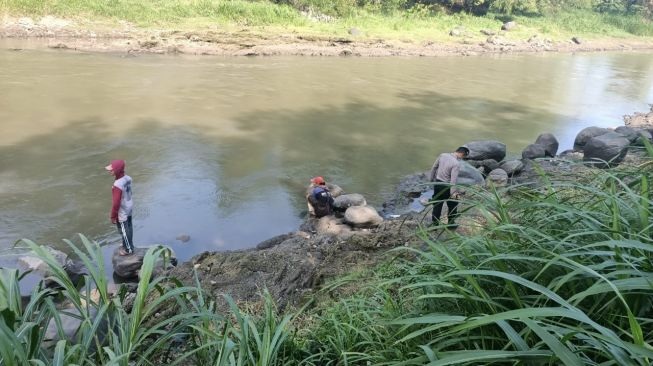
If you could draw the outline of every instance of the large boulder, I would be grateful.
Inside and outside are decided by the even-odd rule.
[[[507,172],[502,169],[495,169],[490,172],[487,178],[487,181],[488,185],[491,184],[497,186],[503,186],[507,184],[508,180],[508,176]]]
[[[33,252],[30,252],[18,258],[18,263],[26,270],[33,271],[41,275],[46,276],[51,275],[51,271],[47,263]],[[58,250],[48,247],[43,247],[54,259],[61,267],[66,267],[72,264],[72,260],[70,260],[67,254]]]
[[[493,159],[487,159],[483,160],[467,160],[468,163],[474,167],[478,169],[478,168],[482,167],[488,172],[493,170],[499,168],[499,162]]]
[[[508,175],[508,176],[512,176],[520,173],[524,168],[524,163],[520,160],[514,159],[516,160],[510,160],[505,162],[501,164],[500,169],[504,170]]]
[[[546,155],[546,151],[544,146],[537,144],[531,144],[527,146],[526,147],[522,152],[522,158],[524,159],[528,159],[532,160],[533,159],[544,158]]]
[[[145,247],[135,248],[134,253],[123,256],[119,254],[120,250],[120,245],[113,251],[112,261],[114,272],[117,276],[123,279],[129,279],[138,278],[140,270],[143,264],[144,257],[149,248]],[[176,265],[177,261],[175,253],[170,249],[171,256],[168,263],[164,263],[160,258],[156,261],[154,272],[157,273],[161,270],[170,265]]]
[[[347,237],[352,235],[352,231],[350,227],[343,223],[342,219],[336,218],[332,216],[325,216],[319,219],[315,225],[315,229],[318,235],[321,234],[332,235],[342,237]]]
[[[651,134],[648,130],[642,129],[638,129],[626,126],[621,126],[616,128],[614,132],[621,134],[629,140],[631,144],[636,145],[643,145],[642,139],[646,139],[650,141],[651,139]]]
[[[479,185],[483,186],[485,184],[485,180],[482,174],[478,170],[468,163],[462,160],[459,164],[460,164],[458,177],[457,184],[462,185]]]
[[[335,184],[327,183],[327,187],[330,193],[334,198],[344,194],[344,190],[339,186]]]
[[[584,151],[585,146],[591,138],[611,132],[607,129],[593,126],[585,128],[578,133],[575,139],[574,144],[574,150]]]
[[[502,161],[506,154],[506,145],[498,141],[490,140],[484,140],[480,141],[473,141],[468,143],[462,146],[469,148],[470,153],[467,158],[470,160],[481,160],[492,159],[498,161]]]
[[[383,222],[383,219],[373,207],[369,206],[353,206],[348,208],[345,212],[344,217],[344,222],[354,227],[359,228],[364,228],[377,226]]]
[[[344,211],[348,208],[354,206],[363,206],[368,205],[363,195],[355,193],[351,194],[347,194],[338,196],[334,200],[334,209],[338,211]]]
[[[618,164],[624,159],[627,153],[630,142],[627,138],[620,134],[615,132],[610,132],[590,139],[585,146],[583,160],[589,162],[598,167],[605,167]]]
[[[545,152],[546,156],[551,157],[555,157],[559,146],[559,142],[553,134],[549,133],[545,133],[539,135],[534,143],[544,147]]]

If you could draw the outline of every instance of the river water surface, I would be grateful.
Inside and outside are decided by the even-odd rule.
[[[230,250],[251,247],[263,239],[297,229],[305,214],[303,188],[313,175],[323,175],[349,192],[363,193],[378,208],[403,175],[429,169],[435,156],[473,139],[499,139],[508,145],[509,152],[516,155],[542,132],[553,132],[561,142],[561,150],[571,147],[575,133],[585,126],[619,126],[623,114],[644,110],[653,99],[653,55],[642,53],[576,54],[425,58],[342,58],[270,57],[244,58],[87,54],[50,50],[13,50],[0,48],[0,249],[6,249],[22,237],[64,248],[60,240],[82,233],[110,248],[120,239],[108,219],[112,178],[102,169],[113,158],[127,159],[127,171],[133,178],[135,244],[172,244],[182,261],[203,250]],[[182,244],[174,239],[181,234],[190,235],[191,241]]]

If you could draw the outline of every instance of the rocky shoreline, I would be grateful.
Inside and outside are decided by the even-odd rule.
[[[14,18],[5,16],[0,23],[0,39],[31,40],[10,48],[17,51],[27,48],[129,54],[173,54],[239,56],[299,55],[304,56],[362,56],[371,57],[394,56],[436,56],[459,55],[467,56],[489,54],[536,52],[579,52],[653,50],[653,41],[645,39],[619,39],[585,40],[576,37],[563,41],[553,41],[545,37],[534,35],[522,40],[516,40],[506,36],[509,29],[482,30],[480,34],[470,35],[467,30],[456,28],[449,33],[450,41],[445,43],[429,41],[418,42],[367,38],[362,36],[362,31],[352,27],[347,37],[303,35],[291,32],[282,34],[264,34],[248,28],[229,30],[218,27],[193,31],[142,29],[123,21],[116,26],[109,27],[88,22],[79,22],[47,16],[37,20],[26,17]]]
[[[395,197],[384,203],[381,213],[386,217],[378,226],[346,232],[329,230],[324,221],[338,219],[307,220],[298,232],[285,234],[266,240],[253,249],[229,252],[205,252],[169,271],[170,275],[189,285],[194,283],[194,271],[197,271],[200,284],[215,299],[221,299],[223,294],[228,294],[237,301],[247,303],[260,301],[260,292],[266,288],[282,308],[289,305],[296,306],[331,280],[349,274],[368,269],[395,254],[388,250],[400,246],[419,246],[423,244],[422,235],[436,234],[429,229],[419,230],[431,224],[427,206],[420,206],[420,197],[430,197],[431,186],[428,181],[427,172],[407,176],[398,186]],[[552,134],[541,134],[533,145],[526,146],[520,159],[505,159],[505,146],[497,141],[477,141],[464,144],[471,149],[470,159],[464,163],[460,175],[462,184],[484,186],[535,185],[539,184],[541,170],[559,177],[573,179],[592,170],[620,164],[638,164],[642,157],[642,138],[652,142],[653,124],[640,124],[636,126],[622,126],[613,130],[595,127],[585,128],[577,134],[574,149],[557,153],[558,143]],[[483,226],[483,222],[472,216],[462,216],[457,234],[439,233],[437,238],[442,239],[450,235],[464,235]],[[653,116],[653,108],[648,117]]]

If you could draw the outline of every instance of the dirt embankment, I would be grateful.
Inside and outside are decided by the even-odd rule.
[[[5,17],[0,24],[0,38],[27,38],[40,40],[32,43],[27,47],[61,49],[94,52],[176,54],[238,56],[275,55],[348,56],[417,56],[471,55],[518,52],[569,52],[653,49],[653,40],[583,40],[576,38],[562,42],[554,42],[544,37],[534,36],[524,40],[511,40],[501,32],[490,32],[484,40],[461,36],[451,36],[451,42],[439,43],[430,41],[416,42],[365,38],[358,30],[351,30],[349,37],[309,36],[296,33],[276,34],[259,33],[247,28],[237,31],[230,31],[219,28],[190,31],[140,29],[127,22],[121,22],[116,26],[108,27],[90,23],[80,23],[48,16],[41,19]]]

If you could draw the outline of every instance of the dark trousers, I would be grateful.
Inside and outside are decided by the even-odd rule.
[[[133,240],[132,242],[133,236],[132,218],[133,217],[129,216],[126,221],[117,223],[117,227],[122,239],[123,247],[127,253],[131,254],[134,250]]]
[[[440,224],[440,218],[442,211],[443,206],[446,201],[448,209],[448,224],[452,225],[458,216],[457,210],[458,202],[451,199],[450,190],[451,186],[441,181],[436,181],[436,183],[434,186],[434,191],[432,199],[434,202],[432,213],[432,220],[434,224]]]

